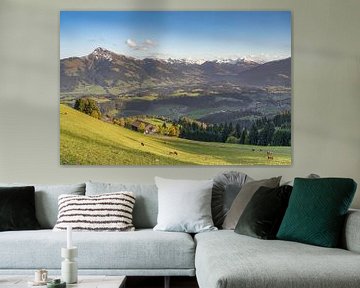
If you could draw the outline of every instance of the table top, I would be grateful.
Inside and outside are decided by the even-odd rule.
[[[97,276],[79,275],[77,284],[68,284],[66,288],[121,288],[125,287],[126,276]],[[46,285],[42,286],[36,286],[28,285],[28,281],[33,281],[33,277],[28,275],[25,276],[17,275],[6,276],[0,275],[0,288],[13,288],[36,287],[41,288],[46,287]],[[50,279],[58,278],[50,275]]]

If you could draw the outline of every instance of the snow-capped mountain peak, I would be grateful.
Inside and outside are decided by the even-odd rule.
[[[192,64],[201,64],[205,62],[205,60],[197,59],[199,60],[191,59],[182,58],[180,59],[169,58],[165,60],[167,61],[166,62],[170,64],[183,64],[187,65]]]
[[[217,63],[236,64],[256,64],[258,63],[250,59],[245,58],[247,57],[241,57],[243,58],[229,59],[217,59],[213,61]]]
[[[96,48],[90,55],[92,55],[96,60],[100,59],[104,59],[110,61],[114,58],[112,56],[113,54],[114,53],[108,50],[100,47]]]

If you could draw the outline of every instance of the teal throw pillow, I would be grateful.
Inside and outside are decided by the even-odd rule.
[[[277,235],[277,239],[299,242],[318,246],[329,247],[338,247],[345,216],[350,206],[355,193],[357,184],[352,179],[344,178],[321,178],[315,179],[295,178],[294,185],[286,212]]]

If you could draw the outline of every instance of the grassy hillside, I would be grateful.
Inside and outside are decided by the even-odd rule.
[[[77,111],[65,105],[60,105],[60,158],[61,164],[70,165],[260,165],[291,165],[291,147],[266,147],[221,143],[209,143],[169,137],[144,135],[124,128],[100,121]],[[274,160],[267,160],[266,150],[272,150]]]

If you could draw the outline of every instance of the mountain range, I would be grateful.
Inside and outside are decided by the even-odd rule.
[[[252,86],[261,87],[272,86],[291,87],[291,58],[268,62],[263,64],[243,59],[206,61],[202,63],[190,62],[183,59],[170,59],[166,60],[151,58],[139,59],[118,54],[100,47],[95,49],[92,53],[86,56],[65,58],[60,60],[60,88],[62,93],[76,91],[79,87],[90,86],[99,86],[108,90],[109,88],[120,87],[122,91],[130,91],[133,89],[161,86],[165,87],[169,86],[198,85],[219,85],[228,84],[240,86]]]

